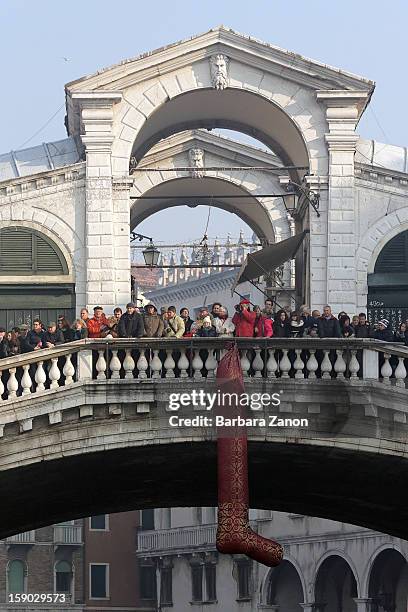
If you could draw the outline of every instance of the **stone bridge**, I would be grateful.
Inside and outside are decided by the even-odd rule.
[[[71,518],[138,508],[216,505],[216,428],[207,423],[202,426],[173,426],[178,419],[215,416],[213,411],[190,405],[171,410],[170,394],[200,390],[213,393],[217,363],[225,347],[224,338],[167,340],[86,340],[1,360],[0,399],[0,538]],[[408,405],[407,377],[408,349],[400,345],[354,339],[238,339],[247,393],[279,393],[280,406],[246,408],[255,426],[248,427],[251,506],[323,517],[363,526],[408,539],[407,487],[408,469],[407,419]],[[283,419],[286,426],[268,427],[270,415]],[[302,418],[309,425],[299,426]]]

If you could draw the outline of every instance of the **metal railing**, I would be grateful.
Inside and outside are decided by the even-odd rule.
[[[171,380],[176,378],[200,380],[215,378],[219,360],[225,352],[228,340],[224,338],[192,338],[188,339],[117,339],[85,340],[68,343],[60,347],[40,350],[0,360],[0,401],[10,401],[88,381],[114,381],[136,379],[141,382],[148,380],[157,382],[161,379]],[[242,371],[245,379],[285,379],[322,381],[334,379],[351,382],[358,380],[375,380],[405,388],[407,384],[408,347],[397,344],[368,339],[311,339],[237,338],[236,342],[240,351]]]

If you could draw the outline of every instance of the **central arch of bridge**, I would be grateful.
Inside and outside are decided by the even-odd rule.
[[[309,154],[301,132],[291,117],[275,103],[260,94],[232,87],[216,92],[212,89],[201,89],[183,93],[166,102],[154,110],[138,133],[133,145],[131,155],[138,163],[155,143],[167,137],[185,130],[200,128],[224,128],[244,133],[262,142],[278,155],[285,165],[299,166],[299,170],[295,169],[291,171],[293,178],[297,180],[305,174],[309,168]]]

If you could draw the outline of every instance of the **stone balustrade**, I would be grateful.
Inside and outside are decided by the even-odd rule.
[[[215,550],[217,524],[208,524],[206,525],[192,526],[181,529],[177,528],[169,529],[145,531],[139,531],[137,541],[137,551],[139,555],[144,557],[159,553],[177,553],[177,551],[196,550],[204,550],[208,549]]]
[[[41,350],[0,360],[0,393],[1,401],[11,402],[17,398],[54,390],[88,380],[102,381],[124,379],[158,381],[163,378],[169,380],[178,378],[199,380],[215,378],[218,364],[226,349],[226,340],[222,338],[210,339],[119,339],[85,340],[69,343],[59,347]],[[245,380],[264,379],[305,379],[320,381],[336,379],[352,383],[358,379],[375,380],[405,388],[407,384],[408,348],[397,344],[361,339],[254,339],[238,338],[237,342],[240,352],[243,375]]]
[[[82,530],[81,526],[77,525],[61,525],[55,525],[53,529],[53,540],[55,545],[78,545],[82,544]]]

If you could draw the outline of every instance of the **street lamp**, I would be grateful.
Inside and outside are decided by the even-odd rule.
[[[145,266],[152,268],[157,266],[160,256],[160,252],[155,246],[152,238],[135,232],[131,232],[131,240],[132,242],[136,240],[142,241],[144,239],[150,241],[149,245],[145,247],[142,252],[145,262]]]
[[[160,252],[155,246],[152,239],[150,243],[142,252],[146,266],[152,268],[157,266],[160,256]]]

